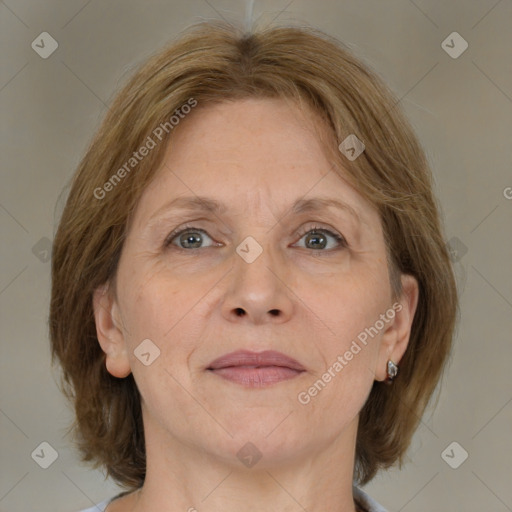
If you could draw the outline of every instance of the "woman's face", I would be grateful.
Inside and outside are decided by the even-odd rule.
[[[175,131],[162,167],[143,194],[133,218],[118,267],[115,300],[96,294],[95,311],[100,343],[107,354],[107,369],[115,376],[124,377],[132,371],[142,397],[146,442],[185,446],[239,464],[245,454],[262,453],[261,468],[313,454],[348,436],[354,442],[358,416],[375,379],[383,381],[388,357],[398,362],[406,347],[408,335],[407,309],[393,308],[383,234],[378,213],[334,171],[316,137],[313,113],[306,116],[290,103],[275,99],[251,99],[195,109]],[[254,352],[277,351],[297,361],[302,370],[291,369],[281,360],[266,361],[260,369],[242,360],[224,362],[231,369],[210,369],[214,360],[239,350]],[[105,311],[110,313],[114,323],[109,326]],[[215,203],[220,209],[200,208]],[[185,234],[169,236],[186,228]]]

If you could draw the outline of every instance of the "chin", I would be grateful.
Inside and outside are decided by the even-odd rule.
[[[297,459],[301,458],[301,448],[305,448],[304,443],[304,439],[296,439],[277,434],[274,436],[272,433],[268,438],[263,435],[253,435],[247,433],[242,436],[236,436],[219,445],[214,446],[211,451],[206,449],[225,462],[238,470],[246,468],[252,470],[268,470],[273,469],[293,463]]]

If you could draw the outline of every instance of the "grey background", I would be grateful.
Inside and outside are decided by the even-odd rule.
[[[510,484],[512,419],[512,391],[510,383],[512,294],[510,265],[512,260],[512,188],[511,156],[512,115],[511,0],[483,0],[461,1],[422,0],[320,1],[255,1],[254,14],[263,23],[309,23],[344,41],[391,86],[413,124],[427,152],[433,171],[461,295],[461,320],[450,365],[443,380],[437,409],[430,408],[416,432],[405,468],[381,474],[365,490],[392,511],[512,511],[512,490]],[[2,268],[0,279],[1,326],[0,459],[0,512],[72,512],[116,495],[118,488],[101,473],[82,465],[64,432],[73,415],[56,386],[56,372],[51,370],[47,332],[50,264],[46,250],[55,230],[55,217],[62,209],[60,197],[118,86],[143,60],[189,24],[204,19],[223,17],[231,21],[245,19],[246,2],[233,0],[149,1],[48,1],[10,0],[0,3],[2,51],[0,94],[2,141],[2,167],[0,209]],[[30,45],[45,30],[58,42],[58,48],[47,60],[40,57]],[[452,469],[440,455],[455,440],[470,456],[458,469]],[[470,44],[467,50],[455,60],[440,45],[455,30]],[[58,459],[44,470],[30,456],[44,440],[58,452]],[[445,460],[460,461],[462,450],[457,446]]]

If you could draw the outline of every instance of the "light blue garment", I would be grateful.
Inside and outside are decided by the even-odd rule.
[[[90,508],[80,511],[81,512],[104,512],[107,506],[112,500],[113,499],[109,500],[106,500]]]
[[[353,485],[353,492],[354,500],[367,512],[389,512],[361,489]]]
[[[354,486],[353,489],[354,500],[367,512],[389,512],[384,508],[361,489]],[[104,512],[107,505],[115,498],[105,501],[85,510],[79,512]]]

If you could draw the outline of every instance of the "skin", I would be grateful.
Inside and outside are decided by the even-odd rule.
[[[264,511],[355,511],[352,484],[358,417],[375,380],[385,380],[387,359],[398,363],[406,349],[418,297],[418,284],[412,276],[403,276],[402,308],[306,406],[298,401],[298,393],[308,390],[366,328],[374,325],[379,316],[393,307],[382,228],[378,212],[334,171],[316,134],[325,128],[315,116],[282,99],[250,99],[198,108],[175,129],[164,162],[138,204],[123,249],[114,286],[106,285],[95,291],[94,305],[98,339],[105,354],[108,372],[121,379],[132,372],[141,393],[147,457],[147,475],[143,489],[111,503],[106,512],[137,511]],[[298,377],[263,388],[245,388],[204,370],[213,359],[238,349],[280,351],[298,360],[307,369]],[[359,225],[344,211],[331,208],[297,215],[291,211],[292,202],[305,197],[331,197],[345,201],[357,211],[362,221]],[[177,197],[208,196],[226,204],[225,213],[160,209]],[[249,235],[264,249],[254,262],[248,263],[234,250]],[[185,248],[187,235],[165,247],[165,240],[173,230],[189,224],[201,248]],[[161,354],[147,367],[133,353],[144,339],[151,339]],[[241,463],[236,454],[248,441],[255,445],[263,457],[250,468]],[[346,238],[348,249],[326,234],[326,245],[318,248],[309,231],[326,228]]]

